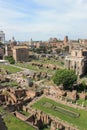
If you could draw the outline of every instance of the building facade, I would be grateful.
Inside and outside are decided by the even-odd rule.
[[[5,45],[5,56],[13,56],[14,60],[17,62],[18,61],[23,62],[27,62],[29,59],[29,50],[28,46],[22,45],[17,45],[17,43],[14,37],[13,36],[12,40],[10,40],[8,44]]]
[[[11,46],[8,44],[6,44],[5,47],[5,56],[13,56],[13,54]]]
[[[14,48],[12,50],[13,53],[13,57],[17,63],[17,61],[24,62],[22,61],[27,62],[28,62],[29,58],[29,51],[27,46],[14,46]]]
[[[0,31],[0,41],[1,43],[5,43],[5,33],[2,31]]]
[[[80,76],[86,73],[87,71],[87,50],[79,49],[73,49],[72,51],[71,49],[71,54],[65,57],[65,66],[66,68],[71,70],[71,69],[75,71],[78,76]]]
[[[1,48],[0,46],[0,59],[3,59],[4,53],[4,48]]]

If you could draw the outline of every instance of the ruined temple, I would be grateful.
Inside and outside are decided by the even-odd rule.
[[[72,70],[74,70],[78,76],[80,76],[86,73],[87,71],[87,50],[84,50],[80,48],[81,49],[76,48],[78,49],[73,49],[71,50],[71,54],[67,56],[66,55],[65,62],[65,68]]]

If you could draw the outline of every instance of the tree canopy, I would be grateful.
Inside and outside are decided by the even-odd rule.
[[[14,56],[5,56],[5,60],[7,60],[11,63],[9,64],[14,64],[15,62],[14,58],[12,57]]]
[[[73,84],[77,81],[77,77],[74,71],[73,70],[61,69],[56,71],[54,77],[53,75],[53,80],[56,85],[58,85],[62,84],[65,90],[66,89],[67,90],[72,88]]]
[[[57,48],[56,51],[57,54],[59,54],[64,51],[60,48]]]

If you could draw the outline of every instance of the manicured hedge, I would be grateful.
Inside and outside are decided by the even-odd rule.
[[[75,118],[80,116],[80,114],[74,112],[63,108],[57,106],[57,107],[54,108],[54,110],[58,111],[64,114]]]

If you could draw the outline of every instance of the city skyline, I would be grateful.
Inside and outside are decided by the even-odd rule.
[[[87,29],[86,31],[87,23],[87,1],[85,0],[65,0],[67,1],[60,0],[62,1],[56,0],[31,0],[33,1],[27,0],[17,0],[19,1],[11,0],[5,0],[7,1],[0,0],[0,18],[1,16],[0,23],[0,30],[3,30],[6,34],[6,39],[9,40],[13,36],[18,40],[30,40],[31,37],[34,40],[48,40],[50,36],[51,37],[56,37],[62,39],[63,39],[65,35],[68,35],[70,39],[85,38],[87,38]]]

